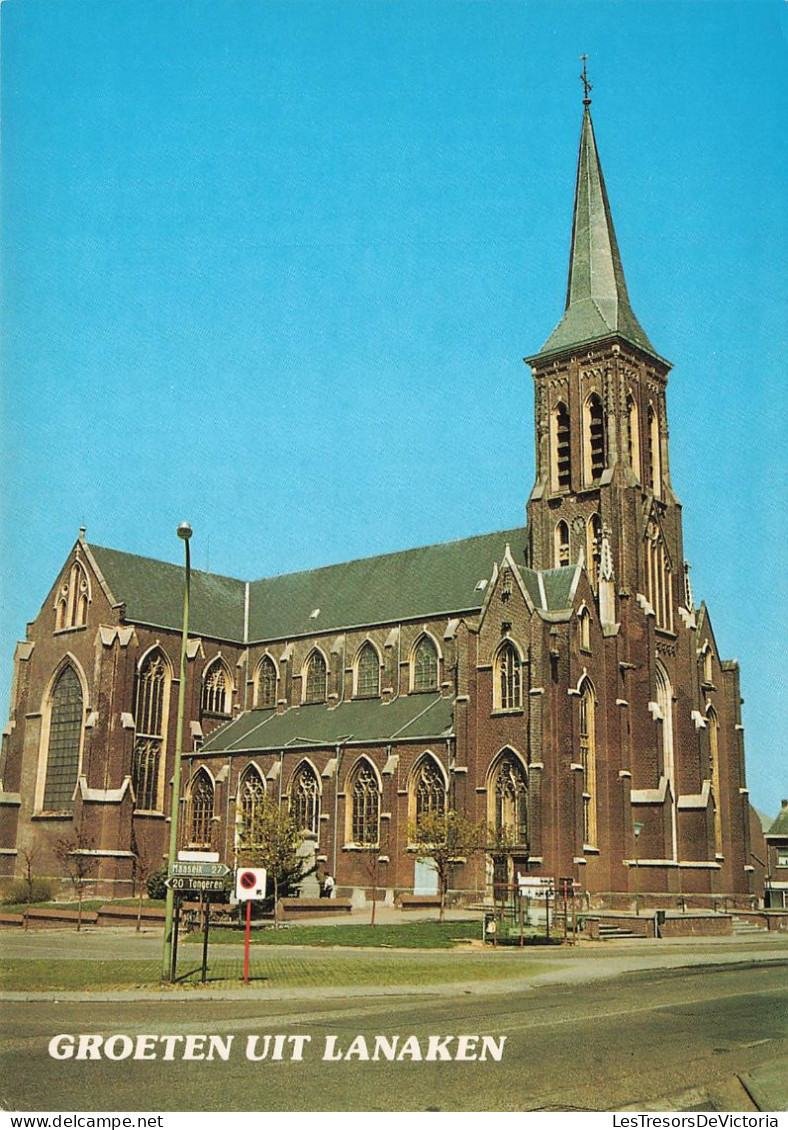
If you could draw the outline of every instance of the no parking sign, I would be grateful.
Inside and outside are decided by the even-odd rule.
[[[238,901],[262,900],[265,896],[266,888],[266,869],[240,868],[236,872],[235,894]]]

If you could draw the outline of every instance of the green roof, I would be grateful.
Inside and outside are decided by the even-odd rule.
[[[396,698],[386,705],[379,699],[350,700],[335,707],[319,704],[293,707],[281,713],[269,710],[253,710],[246,712],[211,735],[202,748],[202,753],[256,752],[289,748],[327,748],[344,742],[367,743],[382,743],[400,740],[424,741],[441,739],[452,734],[454,700],[440,695],[413,694]]]
[[[618,335],[653,355],[658,356],[631,308],[604,179],[598,155],[590,113],[586,105],[582,126],[575,195],[566,306],[563,318],[540,351],[539,355],[551,353]]]
[[[552,570],[540,574],[524,566],[525,527],[513,529],[250,582],[248,634],[244,632],[246,582],[193,569],[191,574],[190,633],[234,642],[277,640],[399,621],[480,611],[495,564],[501,564],[507,544],[535,607],[543,611],[570,607],[575,566]],[[181,628],[184,567],[91,544],[85,548],[93,557],[114,599],[124,604],[126,621],[173,629]]]
[[[125,604],[125,617],[127,621],[173,628],[180,627],[182,618],[184,567],[91,544],[87,547],[92,554],[115,600]],[[243,641],[245,585],[242,581],[192,569],[190,599],[190,633],[228,640]]]
[[[517,564],[524,567],[525,528],[514,529],[350,562],[309,571],[260,580],[251,584],[249,639],[281,639],[324,631],[481,609],[485,589],[477,587],[479,582],[490,578],[494,565],[502,560],[507,543]]]

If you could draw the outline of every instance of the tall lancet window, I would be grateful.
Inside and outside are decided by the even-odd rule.
[[[719,727],[717,715],[712,707],[707,712],[707,725],[709,748],[710,774],[714,816],[714,828],[715,854],[722,854],[722,823],[720,785],[719,741]]]
[[[661,454],[660,451],[659,418],[652,405],[649,405],[647,419],[647,484],[656,496],[660,496],[662,491]]]
[[[626,427],[627,453],[630,465],[636,476],[639,480],[642,476],[640,454],[639,419],[637,404],[631,392],[627,395],[626,408]]]
[[[587,399],[584,406],[584,465],[586,483],[592,483],[601,479],[605,466],[606,456],[604,411],[601,398],[594,392]]]
[[[70,810],[73,806],[73,797],[78,775],[84,710],[81,684],[72,666],[66,666],[58,678],[52,693],[45,783],[42,809],[46,811],[59,811]]]
[[[560,520],[555,527],[554,536],[554,559],[555,567],[563,567],[570,565],[570,555],[569,528],[566,521]]]
[[[578,730],[580,750],[580,760],[583,770],[583,836],[585,845],[594,846],[597,840],[596,787],[596,748],[595,703],[594,690],[587,678],[583,683],[582,692],[579,701],[579,721]]]
[[[596,513],[590,516],[587,525],[587,573],[595,591],[598,585],[602,540],[602,520],[600,514]]]
[[[552,413],[551,422],[551,467],[552,489],[556,491],[569,489],[571,485],[571,464],[570,419],[568,408],[563,402],[559,402]]]

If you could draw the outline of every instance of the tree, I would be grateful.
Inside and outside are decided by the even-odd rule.
[[[266,796],[261,797],[241,824],[237,852],[238,866],[266,868],[268,882],[273,886],[274,910],[274,924],[278,927],[278,902],[280,897],[297,888],[301,881],[314,870],[298,853],[303,840],[303,835],[296,822],[287,809]]]
[[[440,899],[440,921],[444,920],[446,895],[453,869],[484,848],[487,831],[485,822],[476,823],[455,810],[441,811],[434,809],[423,813],[419,819],[409,830],[409,839],[417,857],[432,860],[438,876]]]
[[[361,858],[361,868],[371,889],[372,901],[370,925],[375,925],[376,919],[376,893],[382,885],[380,881],[381,875],[381,867],[388,863],[387,846],[387,839],[383,838],[379,844],[365,851]]]
[[[77,930],[81,930],[82,918],[82,907],[85,890],[98,865],[98,860],[93,853],[95,841],[80,830],[70,837],[60,839],[56,842],[54,853],[64,873],[74,888],[78,902]]]
[[[134,855],[132,867],[133,883],[137,889],[138,907],[136,931],[140,933],[141,925],[143,898],[147,890],[147,885],[154,870],[154,862],[145,849],[139,844],[135,832],[132,831],[131,849]]]

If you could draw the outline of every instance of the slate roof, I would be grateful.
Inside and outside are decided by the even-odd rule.
[[[415,694],[396,698],[386,705],[379,699],[358,699],[345,702],[335,707],[319,704],[293,707],[281,713],[270,710],[250,710],[212,734],[202,747],[202,753],[278,751],[287,748],[331,748],[340,742],[365,743],[385,743],[400,740],[428,741],[444,738],[453,732],[453,699],[436,694]]]
[[[251,586],[249,639],[281,639],[322,631],[392,622],[425,616],[479,610],[484,598],[484,590],[476,587],[481,580],[490,578],[494,563],[500,563],[508,543],[516,563],[524,567],[525,528],[515,529],[354,561],[338,565],[256,581]],[[310,614],[319,608],[319,614],[313,619]]]
[[[597,151],[590,111],[586,105],[582,126],[575,195],[567,297],[564,316],[537,356],[541,356],[602,339],[617,334],[654,356],[658,356],[631,308],[604,179]]]
[[[128,621],[161,627],[180,628],[182,622],[184,569],[180,566],[91,544],[88,546],[115,600],[126,604],[125,616]],[[228,640],[242,641],[244,632],[244,583],[240,580],[192,569],[191,574],[190,613],[190,634],[208,636]]]
[[[788,837],[788,802],[783,801],[780,813],[768,829],[766,834],[770,836],[784,836]]]
[[[495,564],[501,564],[507,544],[535,607],[543,612],[570,608],[575,566],[545,571],[541,574],[524,566],[525,527],[517,528],[255,581],[249,584],[248,636],[244,631],[246,581],[196,570],[191,571],[190,634],[238,642],[271,641],[419,618],[479,612],[485,598],[485,587],[478,588],[480,581],[489,581]],[[115,601],[124,603],[126,621],[176,630],[181,626],[183,594],[183,566],[86,543]]]

